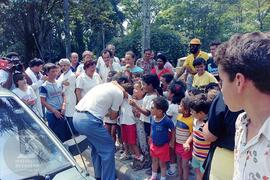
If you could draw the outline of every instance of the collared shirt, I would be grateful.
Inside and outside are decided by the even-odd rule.
[[[248,179],[264,179],[262,180],[270,179],[270,116],[266,119],[263,125],[260,129],[257,135],[255,136],[247,142],[248,125],[250,120],[245,112],[240,114],[236,122],[235,146],[234,157],[235,157],[234,164],[234,175],[233,180]]]
[[[194,58],[195,60],[194,54],[191,54],[187,56],[185,61],[184,62],[183,66],[187,66],[191,68],[193,72],[194,70],[195,72],[195,67],[193,66]],[[200,51],[196,58],[201,57],[199,58],[203,58],[206,62],[209,58],[209,57],[207,53],[203,51]]]
[[[151,61],[146,61],[142,58],[141,58],[137,60],[136,65],[140,67],[144,70],[144,74],[150,74],[152,69],[153,69],[156,63],[154,59],[149,60]]]

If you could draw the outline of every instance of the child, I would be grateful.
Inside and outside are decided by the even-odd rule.
[[[56,82],[56,78],[58,75],[58,68],[55,64],[49,63],[48,63],[44,65],[45,71],[48,77],[48,80],[42,85],[40,90],[41,102],[43,106],[45,106],[46,110],[46,114],[45,116],[48,122],[49,127],[51,128],[53,132],[57,135],[59,139],[63,142],[70,139],[71,138],[71,134],[65,119],[64,113],[65,115],[65,97],[63,91],[63,89],[61,83]]]
[[[153,99],[157,97],[159,95],[158,90],[162,95],[162,90],[160,86],[160,82],[157,76],[158,75],[151,74],[147,74],[142,77],[143,87],[143,89],[146,94],[143,99],[143,103],[144,104],[140,105],[133,99],[130,99],[129,101],[130,105],[134,107],[136,109],[141,113],[140,118],[141,121],[144,122],[144,128],[147,139],[148,137],[149,139],[151,127],[150,118],[151,103]],[[150,160],[148,164],[150,167]]]
[[[185,95],[186,87],[185,89],[185,84],[181,81],[174,81],[169,85],[168,89],[168,93],[169,107],[167,113],[168,116],[173,122],[175,126],[177,121],[176,118],[179,113],[179,105],[181,100]],[[175,151],[174,149],[170,149],[171,161],[167,174],[170,176],[176,176],[177,170],[176,158]]]
[[[15,84],[16,88],[11,91],[14,93],[26,104],[37,114],[39,114],[36,104],[36,102],[37,98],[35,93],[31,86],[28,85],[26,81],[25,76],[21,73],[15,73],[13,76],[13,80]]]
[[[189,161],[191,160],[192,156],[192,145],[191,147],[192,139],[192,127],[193,119],[190,113],[190,101],[189,97],[184,97],[181,101],[179,108],[180,113],[177,117],[176,128],[176,137],[175,152],[177,156],[178,162],[178,166],[179,174],[180,178],[184,180],[188,180],[189,172]]]
[[[152,159],[152,175],[150,179],[153,180],[157,179],[157,175],[158,167],[160,167],[161,171],[161,176],[160,180],[165,180],[166,178],[166,162],[170,161],[170,152],[169,147],[174,147],[175,131],[174,125],[170,118],[169,119],[166,115],[166,111],[168,110],[168,104],[167,100],[163,97],[158,97],[154,99],[153,99],[151,107],[151,135],[149,140],[150,148],[150,152]],[[170,140],[169,135],[169,130],[170,130],[172,134],[172,138]]]
[[[124,99],[120,109],[120,120],[122,136],[123,142],[124,142],[126,147],[125,151],[126,152],[121,155],[120,159],[126,158],[128,155],[128,151],[129,149],[134,156],[134,159],[142,163],[143,163],[144,158],[139,149],[137,145],[137,140],[136,142],[137,137],[136,128],[135,118],[132,112],[132,106],[128,104],[128,99]],[[127,83],[122,85],[122,86],[126,86],[127,93],[129,94],[129,99],[133,92],[133,85],[131,83]]]
[[[203,127],[205,124],[207,116],[210,106],[210,104],[205,94],[200,94],[195,96],[194,96],[190,103],[191,113],[194,118],[193,127],[193,151],[192,156],[193,154],[192,162],[192,166],[195,170],[197,180],[202,180],[204,172],[203,164],[208,154],[208,153],[210,146],[210,142],[205,141],[204,137],[203,136]]]
[[[105,122],[105,125],[104,125],[106,129],[107,129],[109,133],[112,137],[115,143],[116,141],[116,132],[117,124],[117,120],[112,120],[108,117],[110,116],[105,116],[103,121]],[[108,73],[107,82],[111,82],[114,75],[118,74],[117,73],[116,71],[111,71]]]
[[[139,119],[141,114],[140,113],[136,108],[132,108],[133,112],[135,118],[137,134],[137,138],[139,146],[141,150],[144,155],[148,155],[149,154],[148,150],[148,146],[146,140],[146,135],[144,129],[144,123]],[[143,97],[145,96],[145,92],[143,90],[141,81],[138,81],[134,83],[133,98],[136,102],[137,104],[142,105],[143,101]],[[135,171],[143,168],[142,163],[136,163],[136,161],[134,161],[133,166],[133,168]],[[143,164],[144,166],[144,163]]]
[[[205,63],[206,61],[202,58],[196,58],[193,63],[193,65],[195,68],[197,73],[196,74],[194,77],[192,85],[193,88],[203,89],[210,83],[218,83],[218,82],[214,76],[210,73],[206,71],[205,70]]]

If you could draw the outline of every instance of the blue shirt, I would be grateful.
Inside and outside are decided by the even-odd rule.
[[[157,146],[161,146],[169,142],[170,141],[169,136],[169,129],[172,130],[174,129],[174,125],[171,119],[166,116],[160,121],[158,123],[152,116],[150,117],[151,123],[151,136],[153,144]]]
[[[61,83],[53,83],[46,81],[41,87],[40,92],[40,96],[46,98],[46,102],[54,108],[54,109],[59,110],[60,110],[63,103],[62,88]]]

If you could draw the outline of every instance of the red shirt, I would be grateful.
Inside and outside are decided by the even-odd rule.
[[[158,78],[160,79],[161,76],[165,74],[173,74],[173,73],[170,69],[166,68],[163,68],[160,72],[159,70],[158,74],[156,68],[153,68],[151,71],[152,74],[157,74]]]

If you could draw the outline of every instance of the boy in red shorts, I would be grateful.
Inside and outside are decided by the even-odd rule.
[[[162,97],[158,97],[154,99],[153,99],[151,107],[151,132],[149,141],[150,147],[150,154],[152,158],[152,175],[150,179],[150,180],[154,180],[157,179],[157,171],[159,166],[160,166],[161,172],[161,176],[160,180],[165,180],[166,178],[166,162],[170,161],[170,152],[169,147],[174,147],[175,135],[175,130],[174,125],[171,119],[166,116],[166,112],[168,108],[168,103],[166,99]],[[169,135],[169,130],[171,130],[172,137],[170,140]]]

